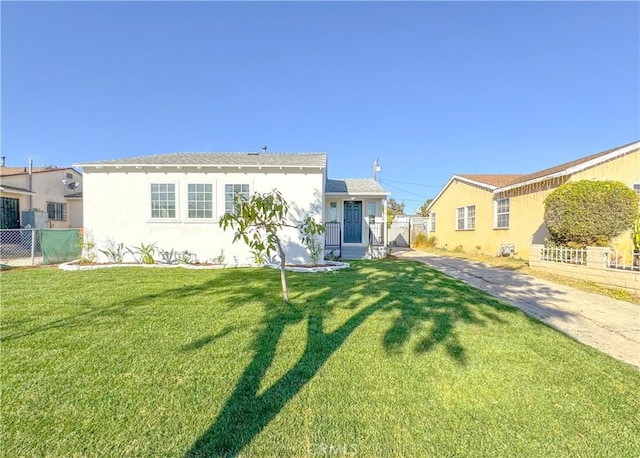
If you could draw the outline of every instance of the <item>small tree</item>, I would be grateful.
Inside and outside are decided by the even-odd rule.
[[[301,241],[307,246],[313,264],[317,265],[318,264],[323,251],[323,245],[319,237],[326,231],[324,225],[317,223],[314,219],[309,217],[297,226],[299,228]]]
[[[417,214],[420,216],[425,217],[429,216],[429,211],[428,213],[427,209],[430,204],[434,199],[432,198],[428,198],[421,207],[417,210]]]
[[[234,199],[234,211],[226,213],[221,219],[219,224],[225,230],[229,228],[235,229],[234,243],[241,239],[251,248],[254,253],[261,253],[269,257],[272,252],[276,251],[280,260],[280,265],[283,300],[289,302],[286,274],[286,262],[284,249],[278,232],[286,227],[298,228],[301,239],[308,245],[312,241],[317,242],[317,236],[324,232],[324,226],[315,222],[312,217],[308,217],[302,222],[296,225],[289,223],[288,219],[289,205],[278,190],[274,190],[265,194],[255,193],[249,200],[239,193]]]
[[[634,191],[620,182],[614,181],[602,181],[583,180],[566,183],[551,193],[545,200],[544,204],[545,208],[544,221],[549,231],[550,239],[557,244],[562,245],[587,246],[606,246],[614,238],[626,230],[631,228],[638,213],[638,197]]]
[[[405,206],[404,202],[399,202],[392,198],[389,198],[387,202],[387,226],[390,227],[395,217],[395,216],[404,215]]]

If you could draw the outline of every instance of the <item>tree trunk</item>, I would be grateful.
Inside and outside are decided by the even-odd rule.
[[[282,247],[279,241],[276,244],[278,252],[281,262],[281,269],[280,267],[283,299],[285,303],[289,302],[288,290],[286,276],[286,272],[285,268],[286,264],[285,259],[285,255]]]

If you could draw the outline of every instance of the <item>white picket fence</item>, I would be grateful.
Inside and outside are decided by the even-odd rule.
[[[610,268],[626,270],[633,270],[640,271],[640,251],[626,252],[628,251],[619,251],[612,249],[605,254],[605,265]]]
[[[587,258],[587,249],[585,248],[577,249],[565,247],[548,247],[546,246],[541,248],[540,256],[540,260],[546,261],[558,262],[581,265],[585,265]]]

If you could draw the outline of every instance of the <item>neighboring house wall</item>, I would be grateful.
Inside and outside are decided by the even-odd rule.
[[[584,180],[613,180],[620,181],[631,188],[640,183],[640,151],[636,150],[569,175],[559,176],[528,185],[492,189],[489,184],[485,187],[472,185],[461,180],[453,179],[429,208],[429,212],[436,215],[436,230],[429,233],[437,238],[437,245],[452,249],[462,246],[463,250],[470,251],[479,246],[482,252],[493,255],[499,255],[502,245],[514,245],[516,257],[528,259],[531,244],[544,244],[548,234],[544,221],[544,201],[548,195],[565,182]],[[457,208],[471,206],[475,204],[475,228],[462,230],[457,229]],[[509,227],[496,228],[496,204],[502,199],[509,199]],[[612,246],[623,251],[632,248],[629,230],[613,241]]]
[[[93,235],[96,242],[102,247],[108,239],[132,247],[153,243],[165,250],[188,250],[196,254],[201,262],[220,255],[222,249],[227,263],[243,263],[252,262],[254,258],[243,241],[233,242],[233,230],[223,231],[219,226],[219,217],[225,213],[225,184],[249,184],[249,193],[270,191],[277,188],[291,207],[290,214],[292,221],[298,221],[309,215],[314,216],[318,222],[322,221],[324,170],[315,172],[307,170],[280,172],[244,168],[241,174],[231,170],[216,172],[205,172],[194,167],[184,166],[180,172],[175,171],[159,172],[153,168],[102,171],[84,168],[85,230]],[[175,218],[163,220],[151,217],[150,190],[151,184],[175,183],[177,213]],[[190,219],[187,214],[187,190],[189,184],[211,184],[213,192],[213,219]],[[300,243],[297,229],[286,229],[282,235],[288,260],[294,262],[309,262],[308,253]]]
[[[13,229],[21,227],[22,225],[20,220],[22,211],[29,209],[29,196],[25,194],[13,192],[10,190],[4,190],[0,192],[0,196],[2,199],[2,213],[3,211],[2,220],[2,225],[0,228],[9,228]],[[15,209],[14,204],[17,200],[18,206],[18,211],[17,215],[13,214]],[[3,184],[6,184],[3,177]],[[9,208],[4,208],[5,204]]]
[[[83,203],[82,198],[72,198],[67,200],[69,219],[69,227],[74,228],[83,228]]]
[[[517,256],[527,259],[529,255],[530,244],[544,244],[548,234],[544,221],[544,199],[563,183],[584,180],[612,180],[619,181],[632,188],[635,183],[640,183],[640,150],[576,173],[572,175],[545,181],[531,186],[525,186],[502,193],[496,193],[494,198],[510,197],[510,228],[503,231],[501,243],[513,243],[517,251]],[[631,246],[630,232],[628,231],[618,237],[612,242],[612,246],[621,250],[629,250]]]
[[[60,168],[33,172],[31,189],[35,195],[31,196],[22,195],[18,196],[3,192],[3,196],[20,198],[20,212],[31,209],[40,210],[47,212],[49,204],[53,204],[56,210],[54,218],[49,220],[49,227],[54,228],[77,228],[82,227],[82,203],[70,205],[70,200],[64,197],[73,192],[61,181],[64,180],[82,183],[83,179],[82,174],[71,168]],[[25,189],[29,189],[29,173],[24,173],[9,175],[2,175],[1,179],[3,185],[13,186]]]
[[[497,254],[502,240],[505,240],[503,230],[494,230],[493,220],[494,216],[494,208],[492,190],[454,179],[430,209],[430,213],[437,215],[435,231],[430,230],[428,235],[436,237],[437,241],[436,245],[451,250],[461,247],[466,251],[476,250],[480,246],[480,251],[490,254]],[[458,208],[463,208],[466,213],[467,223],[467,229],[458,229]],[[472,222],[469,217],[469,209],[469,207],[475,206],[475,226],[472,230],[469,226]]]

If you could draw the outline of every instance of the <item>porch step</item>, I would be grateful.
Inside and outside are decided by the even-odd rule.
[[[370,257],[367,247],[347,247],[343,246],[341,256],[343,260],[369,259]]]

